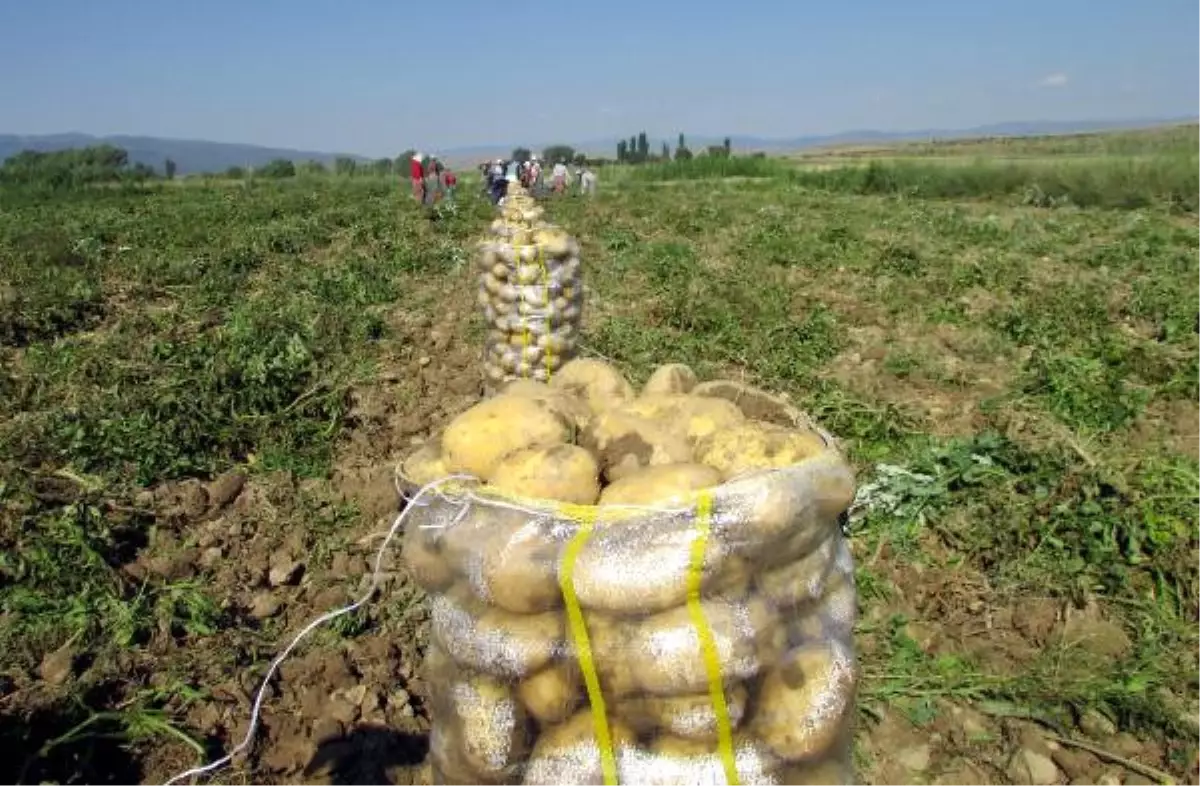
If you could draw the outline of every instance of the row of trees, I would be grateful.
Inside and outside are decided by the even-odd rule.
[[[622,139],[617,144],[617,162],[635,164],[668,161],[672,160],[672,153],[667,142],[662,142],[661,152],[657,154],[651,153],[646,132],[642,131],[626,140]],[[730,137],[725,137],[722,145],[712,145],[707,147],[706,154],[713,157],[729,157],[732,153]],[[689,160],[695,155],[687,145],[684,134],[680,132],[674,154],[674,160]]]
[[[0,165],[0,184],[48,187],[57,189],[78,187],[96,183],[139,182],[161,178],[174,179],[178,172],[176,161],[166,158],[160,170],[140,162],[131,162],[127,150],[103,143],[93,146],[46,152],[27,150],[10,157]],[[394,158],[382,158],[367,162],[348,157],[337,157],[330,166],[315,160],[296,162],[286,159],[276,159],[256,168],[237,166],[229,167],[223,174],[227,177],[239,179],[251,176],[274,179],[295,177],[299,174],[315,175],[334,174],[345,176],[370,175],[387,175],[407,173],[408,163],[415,151],[409,150]]]
[[[141,163],[130,163],[127,151],[111,145],[102,144],[88,147],[46,152],[27,150],[10,157],[0,164],[0,183],[12,185],[39,186],[54,188],[69,188],[96,183],[143,181],[156,176],[153,168]]]

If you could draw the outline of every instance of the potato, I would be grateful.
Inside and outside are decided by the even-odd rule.
[[[433,770],[433,783],[454,784],[487,784],[497,782],[484,778],[482,774],[473,772],[466,762],[461,732],[457,729],[457,721],[453,718],[437,718],[432,721],[429,736],[429,756]]]
[[[626,656],[635,627],[635,623],[601,613],[587,613],[585,619],[594,663],[599,679],[602,693],[610,699],[628,696],[638,689],[636,680],[626,661]],[[572,658],[579,659],[572,641]]]
[[[599,505],[653,505],[692,498],[694,492],[718,485],[722,479],[718,471],[705,465],[692,463],[676,463],[648,467],[625,476],[608,486],[600,493]]]
[[[519,527],[498,530],[487,537],[479,551],[481,558],[480,569],[469,577],[476,594],[503,610],[520,614],[534,614],[559,608],[562,604],[562,596],[558,581],[558,570],[561,559],[563,544],[551,537],[541,522],[529,522]]]
[[[717,740],[717,726],[716,711],[708,691],[697,694],[665,697],[641,696],[626,699],[616,704],[615,711],[626,722],[639,733],[662,732],[682,738],[705,741]],[[732,728],[736,729],[744,717],[748,696],[747,688],[740,683],[725,688],[728,719]]]
[[[565,364],[553,377],[549,383],[551,387],[569,392],[584,399],[593,413],[599,413],[634,397],[633,387],[615,368],[602,361],[588,358],[577,358]]]
[[[724,763],[712,743],[662,735],[654,740],[648,751],[630,759],[629,764],[622,771],[622,782],[643,784],[714,784],[727,782]],[[745,735],[737,735],[734,739],[734,764],[740,783],[752,784],[779,783],[774,774],[782,764],[759,742]]]
[[[683,606],[644,618],[634,631],[627,655],[627,663],[642,690],[657,696],[698,693],[708,689],[709,681],[699,637],[688,608]],[[755,625],[771,631],[779,624],[762,613],[752,614],[752,608],[746,602],[702,601],[705,618],[711,631],[722,676],[730,681],[747,679],[755,674],[760,666],[756,649],[756,638],[760,632]],[[770,610],[763,607],[762,612],[769,614]]]
[[[725,430],[745,420],[743,413],[733,404],[723,399],[671,394],[644,395],[620,407],[621,411],[627,412],[659,422],[669,432],[682,436],[693,446],[700,440],[716,432]]]
[[[593,718],[590,709],[583,709],[561,724],[544,730],[534,746],[525,771],[524,784],[588,784],[603,783],[603,778],[600,751],[596,741]],[[617,765],[620,771],[636,749],[636,739],[631,729],[618,719],[608,718],[609,732]],[[632,782],[622,776],[620,782]]]
[[[465,584],[476,597],[507,611],[532,614],[555,608],[562,603],[557,574],[560,551],[559,540],[554,537],[549,520],[511,507],[473,500],[458,513],[449,505],[443,516],[454,514],[455,518],[445,521],[443,554],[456,574],[466,579]]]
[[[446,469],[440,445],[436,441],[423,445],[401,463],[400,473],[403,479],[420,487],[451,474]]]
[[[524,707],[516,699],[508,685],[483,675],[474,675],[455,681],[448,689],[451,708],[460,725],[463,754],[467,765],[478,774],[490,779],[509,780],[516,774],[529,749],[530,736]]]
[[[517,687],[517,696],[529,713],[541,724],[547,725],[561,722],[573,713],[582,700],[583,685],[577,664],[571,660],[562,660],[554,663],[519,683]]]
[[[579,438],[580,445],[592,451],[598,457],[604,477],[611,483],[646,467],[691,462],[691,448],[683,438],[671,433],[657,422],[618,410],[608,410],[594,417]]]
[[[547,447],[568,442],[570,435],[567,423],[543,402],[521,396],[498,396],[482,402],[456,417],[445,429],[442,439],[443,453],[447,468],[454,472],[466,472],[486,480],[505,456],[522,448]]]
[[[857,671],[852,653],[838,642],[825,642],[793,650],[783,662],[766,672],[761,683],[749,729],[777,755],[791,762],[813,760],[829,753],[845,735],[853,719],[857,679]]]
[[[696,460],[719,470],[725,479],[730,479],[755,470],[791,466],[821,453],[826,450],[824,440],[816,433],[793,431],[758,421],[748,421],[712,433],[699,440],[696,446]]]
[[[499,462],[491,473],[489,484],[492,488],[517,496],[558,501],[579,505],[593,505],[599,496],[599,469],[596,460],[590,452],[574,445],[560,444],[543,448],[528,448],[511,453]]]
[[[688,577],[692,564],[691,548],[696,535],[693,526],[667,524],[655,526],[655,522],[642,520],[633,523],[619,522],[601,525],[580,551],[573,573],[573,585],[580,604],[586,609],[622,615],[639,615],[674,608],[685,602],[688,590]],[[717,538],[710,538],[706,544],[701,588],[708,588],[718,581],[725,563],[729,556],[727,547]]]
[[[661,365],[650,375],[642,390],[642,395],[669,394],[687,394],[697,383],[697,378],[695,373],[688,365],[677,363]]]
[[[427,592],[435,592],[443,590],[454,581],[454,572],[443,552],[444,548],[440,530],[416,528],[407,529],[403,537],[402,558],[419,586]]]
[[[757,587],[764,597],[781,609],[801,608],[823,596],[825,589],[826,581],[834,566],[834,559],[838,542],[832,533],[814,550],[787,565],[763,572],[757,578]]]
[[[830,635],[846,641],[850,641],[857,618],[857,596],[853,573],[847,574],[834,570],[830,575],[820,602],[821,614]]]
[[[508,679],[520,679],[545,667],[565,646],[562,614],[554,612],[532,615],[513,614],[484,606],[463,590],[452,588],[448,593],[433,596],[430,603],[431,625],[434,638],[458,663],[486,674]]]

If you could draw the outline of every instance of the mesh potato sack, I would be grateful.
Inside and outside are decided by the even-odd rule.
[[[478,246],[479,289],[478,298],[487,329],[484,353],[484,378],[489,390],[494,390],[508,380],[530,379],[544,382],[575,355],[581,321],[583,293],[578,243],[561,229],[542,220],[543,209],[517,184],[511,182],[503,210],[491,226],[489,234]]]
[[[473,466],[475,480],[448,479],[413,502],[403,548],[411,573],[431,598],[430,654],[438,673],[430,681],[435,772],[440,783],[782,783],[852,778],[850,746],[858,675],[852,636],[856,605],[853,558],[837,521],[853,499],[854,476],[836,442],[785,400],[735,382],[697,384],[689,369],[674,366],[654,376],[648,388],[635,393],[612,368],[587,367],[557,386],[522,383],[483,403],[448,426],[440,445],[425,446],[407,467],[421,478],[400,478],[410,490],[439,466],[451,474]],[[683,453],[637,466],[605,462],[619,436],[589,459],[589,440],[570,424],[602,421],[613,411],[648,422],[638,439],[662,430]],[[461,431],[479,428],[479,446]],[[619,464],[618,479],[605,474]]]

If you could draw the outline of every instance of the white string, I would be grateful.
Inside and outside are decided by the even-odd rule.
[[[438,487],[453,480],[470,479],[470,476],[454,475],[435,480],[422,487],[394,520],[376,556],[371,584],[365,593],[356,601],[342,608],[322,614],[304,627],[271,663],[256,694],[251,713],[250,724],[243,739],[227,754],[209,764],[187,770],[166,781],[165,786],[169,786],[185,779],[214,771],[229,763],[239,753],[251,745],[259,724],[261,710],[270,681],[281,664],[307,635],[323,624],[343,615],[355,611],[371,599],[379,584],[383,558],[391,541],[404,522],[409,512],[423,496]]]

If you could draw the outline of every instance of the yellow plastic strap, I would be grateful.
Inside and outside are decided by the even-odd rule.
[[[551,308],[550,282],[549,273],[545,260],[543,247],[539,245],[537,253],[538,262],[541,272],[544,297],[543,306],[547,315],[548,322],[546,328],[545,366],[547,374],[547,384],[552,376],[552,342],[551,338],[553,331],[553,312]]]
[[[691,618],[699,639],[709,684],[710,698],[716,719],[718,752],[724,768],[728,785],[735,786],[739,783],[734,754],[731,723],[725,696],[718,652],[712,630],[707,621],[701,602],[701,592],[706,546],[711,533],[713,498],[711,492],[701,492],[698,499],[696,521],[696,537],[693,541],[688,576],[688,588],[687,603]]]
[[[615,786],[618,782],[613,744],[607,718],[606,704],[601,690],[585,621],[573,584],[574,566],[581,551],[591,536],[595,526],[596,508],[581,508],[578,517],[580,529],[566,545],[560,572],[560,586],[566,609],[568,626],[577,654],[588,697],[593,720],[595,738],[599,749],[603,777],[605,786]]]

